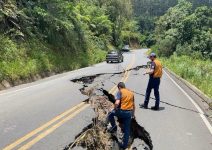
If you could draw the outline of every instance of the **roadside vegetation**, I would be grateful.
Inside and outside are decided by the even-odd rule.
[[[179,56],[186,55],[193,57],[196,57],[208,59],[212,59],[212,31],[211,27],[212,23],[212,7],[203,6],[193,9],[192,3],[183,0],[179,2],[176,6],[169,9],[166,14],[160,17],[156,24],[155,35],[156,43],[156,47],[157,51],[160,56],[169,57],[175,53]]]
[[[37,1],[29,0],[25,1],[21,0],[4,0],[0,2],[0,81],[6,80],[12,82],[29,78],[34,75],[43,73],[44,72],[53,72],[57,73],[71,70],[86,66],[103,61],[108,50],[112,47],[120,47],[126,44],[136,43],[139,44],[139,40],[140,34],[135,30],[137,29],[136,24],[132,17],[132,6],[130,0],[80,0],[82,1],[74,0],[70,1],[62,0],[51,0]]]
[[[166,14],[160,17],[156,24],[155,35],[156,39],[156,43],[153,49],[158,53],[160,57],[163,57],[163,61],[164,65],[182,77],[190,82],[210,97],[212,98],[212,35],[212,31],[211,27],[212,23],[212,7],[203,6],[193,9],[192,3],[182,1],[174,7],[169,9]]]
[[[169,69],[188,81],[194,85],[203,92],[211,98],[212,98],[212,64],[211,60],[203,60],[198,58],[194,58],[189,56],[179,56],[173,55],[169,58],[161,58],[162,62],[163,62],[164,66],[168,67]]]
[[[145,17],[138,15],[138,22],[140,22],[140,27],[143,38],[143,45],[145,46],[151,47],[152,51],[156,52],[162,60],[164,65],[177,74],[190,82],[210,97],[212,98],[212,41],[212,3],[207,0],[203,1],[193,0],[169,0],[165,1],[159,1],[153,5],[147,5],[153,7],[145,11],[147,12]],[[139,2],[143,2],[146,0],[142,0]],[[157,8],[156,6],[162,6]]]

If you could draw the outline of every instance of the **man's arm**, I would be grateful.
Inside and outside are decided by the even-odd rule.
[[[121,93],[119,92],[117,92],[115,104],[114,105],[114,109],[117,109],[119,107],[121,100]]]
[[[150,70],[145,72],[144,75],[149,74],[150,75],[154,73],[155,68],[155,64],[156,63],[152,62],[150,68]]]
[[[120,100],[117,99],[114,105],[114,109],[116,110],[119,106],[120,104]]]

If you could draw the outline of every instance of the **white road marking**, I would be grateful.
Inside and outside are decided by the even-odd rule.
[[[212,127],[210,123],[204,115],[203,116],[204,112],[203,111],[195,101],[185,92],[186,91],[182,89],[179,85],[179,84],[176,83],[168,73],[164,70],[165,73],[174,84],[183,92],[188,99],[189,99],[199,112],[199,114],[206,126],[212,135]]]

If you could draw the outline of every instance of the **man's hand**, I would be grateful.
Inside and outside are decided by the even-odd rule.
[[[154,69],[150,69],[150,70],[145,72],[143,75],[149,74],[150,75],[154,73]]]
[[[120,100],[116,100],[114,106],[115,111],[119,106],[120,104]]]

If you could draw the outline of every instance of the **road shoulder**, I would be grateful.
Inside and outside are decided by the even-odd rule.
[[[193,85],[184,79],[180,77],[173,72],[168,69],[169,68],[164,68],[164,70],[178,85],[193,99],[198,105],[206,115],[207,120],[209,121],[212,126],[212,109],[210,108],[210,104],[212,101],[210,98],[206,96],[206,95]]]

